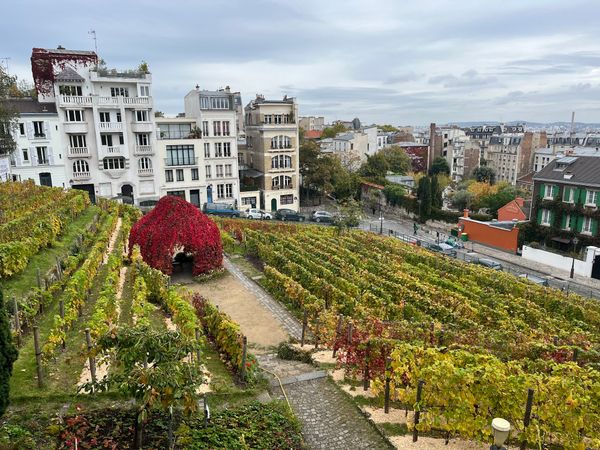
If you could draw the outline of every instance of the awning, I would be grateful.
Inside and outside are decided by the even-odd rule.
[[[554,237],[550,240],[564,244],[569,244],[571,243],[571,239],[558,237]]]

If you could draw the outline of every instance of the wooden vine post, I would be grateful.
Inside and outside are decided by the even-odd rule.
[[[339,314],[341,315],[338,315],[338,321],[337,321],[335,337],[333,348],[333,352],[332,357],[336,357],[337,347],[337,342],[341,334],[342,330],[343,322],[343,318],[344,318],[343,314]]]
[[[91,378],[92,383],[96,384],[96,363],[95,358],[92,354],[91,356],[92,345],[90,333],[90,328],[86,328],[85,330],[85,334],[86,342],[88,353],[90,353],[89,358],[89,366]]]
[[[65,313],[64,306],[64,302],[62,298],[59,303],[59,313],[62,321],[63,320],[64,322]],[[61,345],[63,350],[66,349],[66,344],[64,336],[61,338],[62,342]],[[64,325],[62,325],[63,330],[64,332]]]
[[[424,383],[423,379],[418,381],[416,400],[416,407],[414,413],[414,419],[413,438],[413,442],[417,442],[418,438],[418,432],[417,425],[420,423],[421,404],[420,404],[422,396],[422,391]]]
[[[244,382],[246,379],[246,368],[247,348],[247,337],[243,335],[242,339],[243,345],[242,352],[241,373],[241,377]]]
[[[384,413],[387,414],[389,413],[390,401],[390,394],[391,372],[391,358],[387,356],[386,360],[385,379],[385,386],[384,409]]]
[[[307,327],[308,323],[308,313],[306,309],[304,311],[302,326],[301,341],[301,347],[303,347],[305,342],[306,332]]]
[[[200,331],[199,327],[196,327],[195,330],[195,338],[197,342],[198,347],[196,351],[196,357],[198,366],[200,366],[201,362],[201,358],[200,341],[201,337],[200,335]]]
[[[523,425],[524,423],[524,430],[529,426],[530,422],[532,406],[533,400],[534,390],[530,388],[528,390],[527,400],[524,418]],[[525,438],[521,441],[520,450],[526,450],[527,446],[527,442]]]
[[[370,385],[370,380],[369,363],[371,351],[371,342],[367,341],[366,345],[365,356],[365,363],[363,381],[363,390],[366,391],[369,389]]]
[[[39,329],[37,325],[33,326],[34,345],[37,373],[38,387],[41,388],[43,387],[43,380],[42,355],[40,346]]]
[[[21,342],[21,328],[19,314],[18,304],[16,299],[17,298],[13,296],[14,314],[14,324],[16,335],[17,346],[19,346],[20,348]]]

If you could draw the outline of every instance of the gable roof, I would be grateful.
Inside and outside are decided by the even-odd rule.
[[[37,100],[32,98],[27,97],[25,98],[11,98],[0,101],[4,105],[9,109],[14,110],[20,115],[27,114],[57,114],[56,106],[55,103],[41,103]]]
[[[322,131],[318,130],[309,130],[304,133],[304,137],[307,139],[317,139],[321,137],[322,133]]]
[[[67,67],[55,77],[56,82],[57,81],[68,82],[83,82],[86,80],[74,70],[71,68]]]
[[[544,181],[559,182],[564,184],[600,187],[600,158],[592,156],[575,156],[565,162],[566,158],[559,158],[552,161],[537,173],[533,177],[534,182]],[[557,168],[561,163],[564,164],[568,163],[564,169]],[[571,176],[565,179],[565,175]]]

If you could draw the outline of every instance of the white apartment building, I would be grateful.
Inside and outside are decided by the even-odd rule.
[[[201,156],[198,160],[206,185],[206,197],[201,195],[200,203],[221,203],[230,204],[237,208],[240,206],[240,185],[238,167],[238,133],[240,94],[227,88],[215,91],[201,90],[197,86],[195,90],[190,91],[185,97],[185,118],[195,120],[201,134],[202,144]]]
[[[274,211],[283,208],[299,211],[299,158],[298,149],[299,141],[298,114],[298,105],[294,98],[285,97],[281,100],[266,100],[263,96],[257,95],[256,99],[250,102],[245,108],[245,120],[247,144],[247,159],[244,163],[255,171],[260,191],[260,208]]]
[[[58,132],[62,141],[61,153],[66,156],[65,164],[67,183],[73,188],[86,190],[94,201],[97,196],[110,198],[118,196],[139,205],[157,200],[159,192],[154,170],[158,166],[152,93],[152,79],[146,68],[126,71],[109,70],[98,65],[98,57],[94,52],[59,49],[34,49],[31,57],[34,79],[40,103],[54,103],[58,114]]]
[[[12,130],[12,135],[16,145],[15,151],[10,155],[11,179],[19,181],[32,180],[38,185],[61,187],[68,187],[65,168],[65,151],[59,131],[59,121],[55,105],[51,103],[41,103],[31,98],[15,98],[3,102],[4,105],[18,112],[19,116],[16,128]]]
[[[205,177],[203,152],[204,144],[198,129],[196,119],[183,117],[167,118],[156,118],[157,134],[157,152],[159,160],[159,176],[158,174],[160,196],[171,195],[179,196],[200,208],[207,199],[207,186]]]

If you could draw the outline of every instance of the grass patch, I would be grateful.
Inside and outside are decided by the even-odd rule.
[[[123,286],[120,304],[121,311],[120,314],[118,324],[121,328],[123,326],[128,326],[132,325],[132,310],[133,288],[133,282],[132,277],[133,271],[127,266],[127,271],[125,277],[125,281]]]
[[[4,292],[7,299],[13,296],[20,298],[28,294],[30,289],[37,285],[37,269],[39,268],[42,275],[46,274],[56,263],[56,257],[62,258],[70,254],[70,249],[77,235],[84,233],[87,226],[91,221],[95,214],[100,214],[100,209],[96,206],[90,206],[74,220],[65,226],[64,231],[51,247],[44,248],[31,258],[25,270],[7,280],[0,281],[0,286]]]
[[[261,276],[263,275],[261,271],[256,268],[252,263],[245,258],[238,258],[234,259],[231,259],[231,262],[240,269],[243,274],[250,278]]]
[[[402,436],[408,434],[409,430],[408,429],[407,424],[390,423],[380,423],[376,425],[383,431],[386,436]]]

